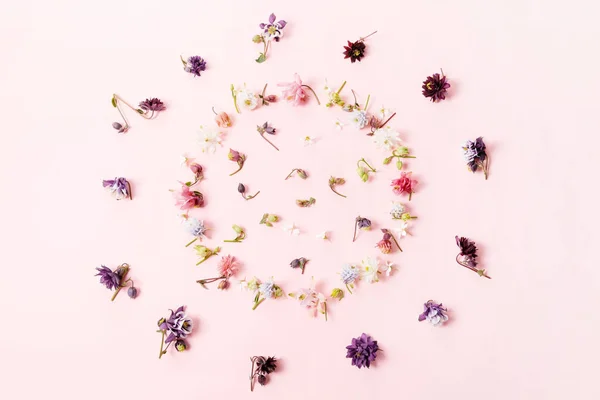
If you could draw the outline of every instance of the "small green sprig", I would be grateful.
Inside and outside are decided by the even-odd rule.
[[[279,221],[279,217],[277,216],[278,215],[265,213],[262,218],[260,222],[260,224],[264,224],[269,227],[273,227],[273,223],[277,222]]]
[[[392,155],[388,157],[383,160],[383,164],[386,165],[391,164],[392,160],[396,158],[396,166],[398,170],[401,170],[403,166],[402,158],[417,158],[414,156],[410,155],[409,150],[407,147],[403,146],[393,150]]]
[[[310,199],[300,199],[296,200],[296,204],[300,207],[306,208],[311,206],[316,203],[316,199],[315,199],[312,197],[308,198]]]
[[[216,249],[211,249],[203,245],[197,245],[193,248],[195,249],[197,254],[200,258],[200,261],[195,265],[199,265],[205,261],[212,256],[216,255],[220,252],[221,248],[219,247],[214,248]]]
[[[344,297],[345,293],[344,293],[343,289],[338,288],[334,288],[331,293],[330,297],[334,299],[338,299],[340,302]]]
[[[230,87],[233,100],[236,111],[238,114],[241,113],[238,106],[237,99],[237,92],[233,84],[232,83]]]
[[[224,242],[233,243],[239,243],[243,241],[246,237],[246,235],[245,230],[241,227],[237,225],[233,224],[232,228],[236,233],[237,235],[235,239],[229,240],[224,240]]]
[[[304,180],[305,178],[306,180],[308,176],[305,170],[296,168],[292,170],[285,179],[286,180],[290,178],[296,172],[299,177]]]
[[[346,198],[347,196],[344,195],[336,191],[335,185],[336,186],[345,184],[345,179],[343,178],[336,178],[332,176],[329,180],[329,186],[333,192],[342,197]]]
[[[359,176],[363,182],[367,182],[369,178],[369,172],[378,172],[371,166],[370,166],[364,158],[361,158],[357,163],[357,172]],[[362,166],[361,163],[365,163],[365,166]]]

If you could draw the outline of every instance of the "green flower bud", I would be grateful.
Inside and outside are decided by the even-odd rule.
[[[182,340],[177,340],[175,344],[175,347],[178,352],[182,352],[186,350],[187,348],[186,343]]]
[[[386,165],[390,164],[391,160],[392,162],[392,158],[391,156],[386,158],[385,158],[383,162],[384,165]]]
[[[339,299],[339,300],[343,299],[345,294],[343,290],[339,288],[334,288],[332,291],[331,295],[330,297],[335,299]]]
[[[256,43],[262,43],[264,40],[262,36],[260,35],[255,35],[252,39],[253,42]]]
[[[279,219],[277,215],[269,215],[267,219],[270,222],[278,222]]]

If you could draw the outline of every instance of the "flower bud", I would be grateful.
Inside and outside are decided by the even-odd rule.
[[[224,128],[231,127],[232,123],[230,118],[228,114],[224,112],[221,112],[215,117],[215,121],[218,126]]]
[[[230,149],[228,155],[228,159],[232,161],[237,162],[239,159],[240,161],[240,154],[239,152],[232,149]]]
[[[258,375],[258,379],[257,377],[258,383],[262,386],[266,385],[267,379],[265,375]]]
[[[260,35],[255,35],[252,39],[253,42],[256,43],[261,43],[263,41],[263,37]]]
[[[159,327],[166,322],[166,320],[163,316],[163,318],[159,319],[157,323],[157,324]]]
[[[178,352],[182,352],[186,350],[187,348],[187,347],[186,343],[182,340],[177,340],[175,344],[175,347]]]
[[[338,288],[334,288],[332,291],[332,292],[330,297],[335,299],[339,299],[339,300],[343,299],[344,295],[344,291],[342,289]]]
[[[411,220],[412,218],[410,214],[408,213],[404,213],[401,215],[401,219],[406,222],[407,221]]]
[[[220,281],[217,287],[220,290],[224,290],[228,288],[229,286],[229,282],[227,280],[223,280],[221,281]]]
[[[265,101],[270,102],[268,103],[275,102],[277,101],[277,96],[275,95],[268,95],[264,97]]]
[[[270,214],[267,218],[268,221],[271,222],[278,222],[279,219],[277,215],[274,215]]]
[[[307,179],[307,175],[306,171],[305,171],[301,169],[297,169],[297,173],[300,178],[303,179]]]
[[[193,174],[198,177],[202,175],[203,169],[203,168],[200,164],[194,163],[193,162],[190,166],[190,169]]]
[[[244,194],[246,190],[245,186],[241,183],[238,186],[238,192]]]
[[[120,123],[116,122],[114,122],[113,121],[112,126],[115,130],[121,130],[123,127]]]
[[[392,157],[388,157],[384,159],[383,164],[386,165],[390,164],[390,163],[392,159]]]
[[[137,296],[137,289],[133,286],[129,288],[127,292],[128,296],[132,299],[135,299]]]

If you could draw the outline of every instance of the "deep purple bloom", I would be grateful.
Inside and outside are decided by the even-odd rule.
[[[371,363],[376,359],[379,348],[377,342],[372,340],[370,336],[364,333],[360,337],[352,339],[352,344],[346,347],[347,351],[346,358],[352,358],[352,364],[358,367],[359,369],[363,367],[370,368]]]
[[[119,200],[126,198],[131,198],[130,184],[125,178],[116,176],[114,180],[103,180],[102,184],[105,189],[115,196],[116,199]]]
[[[473,268],[477,267],[477,248],[474,241],[469,240],[468,238],[455,236],[456,242],[460,250],[459,256],[463,256],[465,261],[467,265]]]
[[[166,320],[161,320],[160,328],[168,333],[165,343],[169,343],[176,340],[185,338],[192,333],[193,325],[191,319],[187,317],[184,311],[184,306],[180,306],[176,311],[171,310],[171,316]]]
[[[259,356],[256,360],[256,364],[257,372],[262,375],[267,375],[275,371],[277,366],[277,359],[274,357],[266,357]]]
[[[369,229],[371,226],[371,222],[369,219],[365,218],[359,216],[359,217],[356,218],[357,225],[359,229]]]
[[[286,20],[281,20],[275,23],[276,17],[273,13],[269,16],[269,21],[267,24],[263,23],[259,24],[259,27],[264,30],[263,33],[263,37],[268,40],[274,40],[278,42],[282,36],[282,30],[287,24]]]
[[[422,90],[423,88],[422,94],[426,97],[430,98],[432,102],[440,101],[445,99],[445,95],[447,90],[451,85],[447,81],[446,75],[441,75],[438,73],[436,73],[431,76],[428,76],[426,80],[423,83]]]
[[[463,147],[464,152],[464,156],[470,169],[474,172],[478,169],[479,165],[483,167],[483,163],[487,157],[486,150],[486,146],[483,141],[482,137],[478,137],[475,142],[471,141],[467,141]]]
[[[443,307],[442,303],[437,304],[432,300],[428,300],[424,305],[424,312],[418,316],[418,320],[421,321],[428,320],[432,325],[437,326],[442,324],[448,320],[448,316],[446,314],[447,309]]]
[[[152,99],[147,99],[139,103],[139,106],[143,111],[148,112],[157,112],[164,111],[166,108],[164,104],[160,99],[156,98],[150,98]]]
[[[184,70],[187,72],[192,74],[196,76],[201,76],[201,72],[206,70],[206,61],[202,57],[198,56],[190,56],[184,64]]]
[[[276,128],[270,126],[268,122],[264,122],[262,126],[258,126],[257,129],[260,133],[267,133],[273,135],[276,133]]]
[[[348,45],[344,46],[344,50],[345,59],[350,58],[352,63],[356,61],[361,61],[365,54],[366,45],[364,43],[362,39],[355,42],[348,41]]]
[[[127,292],[128,296],[132,299],[135,299],[137,296],[137,288],[131,286],[128,290]]]
[[[113,290],[119,287],[121,283],[121,278],[120,274],[112,270],[105,266],[100,267],[95,269],[99,272],[94,276],[100,276],[100,283],[106,286],[106,289]]]

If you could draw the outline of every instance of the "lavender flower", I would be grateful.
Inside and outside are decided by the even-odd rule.
[[[421,321],[427,320],[429,322],[434,326],[440,326],[448,320],[448,316],[446,315],[447,309],[443,307],[442,303],[437,304],[432,300],[428,300],[424,305],[424,313],[420,314],[418,320]]]
[[[423,83],[422,89],[423,89],[422,93],[426,98],[430,98],[431,102],[438,102],[445,99],[445,95],[448,89],[451,85],[447,81],[447,79],[442,70],[442,74],[436,73],[431,76],[428,76],[426,80]]]
[[[116,199],[119,200],[126,198],[132,199],[131,188],[129,182],[125,178],[116,176],[114,180],[103,180],[102,184],[105,189],[115,196]]]
[[[472,172],[476,172],[480,166],[484,172],[485,177],[487,180],[488,172],[488,157],[486,153],[486,146],[483,141],[482,137],[478,137],[475,141],[467,141],[463,147],[464,155],[466,161],[469,168]]]
[[[116,288],[120,287],[122,276],[117,271],[113,271],[109,268],[103,265],[99,268],[95,269],[99,272],[94,276],[100,276],[100,283],[106,286],[107,289],[112,290],[116,289]]]
[[[301,268],[302,272],[303,275],[304,273],[304,272],[306,264],[309,260],[303,257],[296,259],[294,259],[290,264],[291,268],[295,269],[296,268]]]
[[[259,27],[264,30],[262,36],[267,40],[273,40],[278,42],[283,35],[282,31],[288,23],[284,20],[281,20],[275,23],[276,17],[273,13],[269,17],[269,21],[267,24],[263,23],[259,24]]]
[[[190,334],[192,333],[193,325],[192,320],[186,316],[183,305],[175,310],[171,310],[171,314],[169,318],[165,320],[164,318],[161,320],[160,329],[166,332],[168,336],[163,342],[167,344],[173,341],[186,338]]]
[[[342,268],[341,274],[340,272],[342,282],[347,285],[352,284],[359,278],[360,273],[359,269],[355,266],[349,264],[345,264]]]
[[[208,229],[205,226],[203,221],[193,217],[189,217],[185,222],[186,227],[190,233],[192,235],[201,240],[205,235]]]
[[[198,56],[191,56],[186,60],[181,59],[184,65],[184,70],[189,73],[193,74],[195,76],[201,76],[201,72],[206,70],[206,61],[202,57]]]
[[[353,238],[353,243],[356,239],[357,229],[369,230],[371,227],[371,222],[369,219],[358,216],[355,220],[355,226]]]
[[[260,294],[266,298],[271,298],[275,296],[275,294],[276,286],[272,280],[271,280],[264,282],[259,285],[259,289]]]
[[[139,106],[143,111],[148,112],[158,112],[166,110],[166,108],[164,104],[160,99],[156,98],[150,98],[152,99],[147,99],[139,103]]]
[[[363,333],[360,337],[352,339],[352,344],[346,347],[347,351],[346,358],[352,358],[352,365],[357,366],[359,369],[363,367],[370,368],[371,362],[375,361],[379,348],[377,341],[373,341],[369,335]]]
[[[467,238],[455,236],[456,243],[460,250],[460,253],[456,257],[456,262],[460,265],[477,273],[481,277],[485,277],[491,280],[491,277],[486,274],[485,269],[477,269],[478,261],[477,248],[475,242]]]

